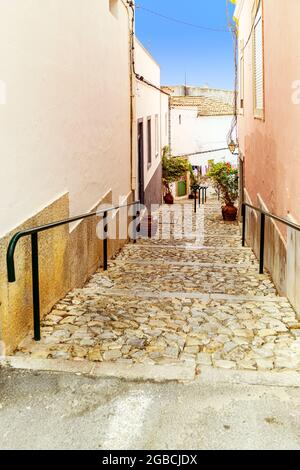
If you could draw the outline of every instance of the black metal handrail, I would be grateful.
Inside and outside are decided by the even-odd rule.
[[[83,214],[69,218],[17,232],[10,240],[7,251],[7,268],[8,282],[13,283],[16,281],[14,256],[16,247],[20,239],[27,236],[31,236],[31,249],[32,271],[32,283],[33,305],[34,334],[34,338],[37,342],[41,339],[40,328],[40,304],[39,281],[39,265],[38,242],[38,233],[42,232],[81,220],[87,219],[93,217],[102,215],[105,222],[109,212],[133,206],[137,206],[137,210],[133,218],[136,219],[140,214],[140,201],[136,201],[128,204],[110,207],[90,213]],[[103,228],[103,268],[106,272],[108,268],[108,239],[107,235],[108,231],[108,226],[106,222]]]
[[[199,207],[201,204],[201,198],[203,206],[207,201],[207,191],[209,188],[209,187],[204,185],[198,184],[194,184],[192,190],[193,188],[194,196],[194,213],[198,212],[197,211],[197,192],[198,194],[198,201]]]
[[[266,217],[277,221],[286,225],[287,226],[300,232],[300,226],[288,220],[273,214],[260,208],[254,206],[250,204],[244,202],[242,205],[242,246],[245,247],[246,235],[246,207],[260,213],[260,248],[259,269],[259,273],[262,274],[264,273],[264,265],[265,243],[265,225]]]

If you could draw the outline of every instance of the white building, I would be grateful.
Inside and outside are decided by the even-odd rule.
[[[233,115],[233,101],[234,97],[233,92],[222,90],[214,90],[206,88],[180,87],[164,87],[165,90],[169,90],[172,94],[170,103],[171,109],[171,151],[174,156],[188,155],[191,165],[202,167],[204,172],[210,160],[215,162],[226,161],[236,164],[236,157],[233,157],[228,148],[227,137],[232,123]],[[178,96],[175,93],[183,93]],[[199,94],[197,97],[195,93]]]
[[[132,3],[126,0],[30,0],[30,8],[24,0],[0,2],[0,85],[0,152],[3,177],[0,188],[0,277],[1,291],[0,314],[0,341],[6,342],[7,352],[11,352],[32,326],[31,267],[30,237],[24,238],[18,245],[15,258],[17,283],[7,283],[6,254],[9,240],[18,231],[85,213],[93,212],[103,203],[110,205],[131,202],[138,196],[137,134],[136,121],[142,118],[144,138],[143,189],[146,202],[161,202],[161,148],[168,142],[166,115],[168,108],[168,96],[160,92],[160,68],[138,43],[136,49],[136,72],[159,88],[154,88],[135,77],[132,22],[133,18]],[[41,317],[49,312],[55,303],[74,287],[81,287],[92,273],[100,266],[103,258],[103,244],[97,235],[96,228],[101,218],[93,217],[45,232],[39,237]],[[109,257],[117,253],[127,240],[126,234],[118,235],[108,243]],[[122,213],[117,211],[113,215],[117,226]]]
[[[148,207],[152,204],[160,204],[162,201],[162,173],[161,162],[162,150],[169,142],[169,94],[161,90],[160,86],[160,66],[138,40],[136,39],[135,48],[136,88],[136,106],[138,142],[137,147],[137,195],[141,202]]]

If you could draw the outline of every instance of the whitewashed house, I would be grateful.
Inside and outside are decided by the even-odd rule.
[[[148,207],[152,204],[160,204],[162,201],[162,168],[161,164],[162,150],[169,142],[169,94],[161,89],[160,78],[160,66],[140,42],[136,38],[135,45],[136,96],[137,136],[138,136],[137,151],[137,166],[136,170],[137,180],[137,195],[140,201]]]
[[[171,93],[170,103],[171,129],[170,135],[171,143],[171,151],[174,156],[188,155],[190,163],[194,166],[201,167],[201,171],[205,174],[209,161],[219,162],[220,161],[228,161],[236,165],[236,157],[233,156],[228,149],[227,136],[231,126],[233,117],[233,109],[234,93],[230,91],[205,88],[177,86],[178,87],[164,87],[163,89]]]

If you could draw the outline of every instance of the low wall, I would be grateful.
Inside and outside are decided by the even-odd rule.
[[[70,229],[69,224],[39,234],[39,262],[40,284],[41,318],[49,313],[56,302],[63,298],[71,289],[82,287],[88,279],[102,264],[103,254],[102,250],[103,242],[97,237],[96,230],[97,225],[101,219],[96,217],[92,217],[82,221]],[[12,284],[7,283],[6,254],[9,241],[14,233],[21,230],[69,217],[69,201],[68,194],[64,194],[48,206],[22,224],[13,231],[0,240],[0,340],[4,342],[7,354],[11,354],[28,332],[33,329],[31,266],[31,244],[30,237],[22,238],[18,243],[15,254],[16,276],[16,282]],[[109,258],[113,257],[127,241],[127,238],[120,240],[117,235],[117,240],[109,240],[108,245]],[[110,190],[91,211],[92,213],[102,203],[112,204],[112,194]],[[128,195],[127,203],[132,201],[132,195]],[[116,217],[116,225],[118,226],[119,213]]]
[[[279,294],[288,298],[300,319],[300,289],[297,288],[300,284],[300,233],[292,229],[288,229],[285,240],[284,234],[286,233],[285,227],[278,227],[280,225],[267,217],[265,231],[265,267],[270,273]],[[252,247],[257,257],[259,258],[260,236],[260,215],[247,207],[246,218],[246,240],[248,245]],[[268,211],[268,209],[259,194],[256,201],[251,201],[246,191],[245,194],[245,202],[253,205]]]

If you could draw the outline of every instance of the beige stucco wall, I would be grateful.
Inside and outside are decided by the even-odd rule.
[[[295,101],[295,81],[300,80],[299,43],[299,32],[300,2],[296,0],[262,0],[263,9],[264,51],[264,90],[265,100],[264,119],[254,118],[253,101],[253,48],[251,38],[244,52],[244,112],[239,115],[238,128],[240,149],[245,161],[245,180],[246,192],[255,205],[262,203],[271,212],[277,215],[300,223],[300,188],[299,184],[300,164],[299,154],[300,142],[300,101]],[[296,285],[300,282],[299,254],[299,237],[292,231],[288,232],[283,225],[267,222],[266,243],[266,261],[280,293],[288,296],[300,316],[300,300]],[[239,39],[246,43],[251,29],[253,0],[237,0],[236,15],[239,21]]]
[[[40,285],[41,317],[50,312],[53,305],[69,291],[75,287],[82,287],[88,279],[90,275],[103,266],[103,242],[97,236],[97,227],[102,217],[92,217],[79,222],[69,233],[69,226],[67,225],[39,234],[39,263]],[[16,276],[16,282],[12,284],[7,284],[6,259],[6,250],[13,232],[0,240],[0,340],[4,341],[8,353],[13,351],[20,341],[33,326],[30,237],[24,238],[18,243],[15,254]],[[42,224],[51,221],[67,218],[69,214],[69,199],[67,193],[18,228],[17,231]],[[119,236],[119,213],[117,211],[114,222],[117,228],[117,237],[108,241],[108,250],[109,258],[114,257],[126,242],[128,238]],[[92,210],[96,211],[101,204],[111,205],[112,194],[110,190],[98,203]],[[124,203],[132,203],[132,195],[130,194]]]

